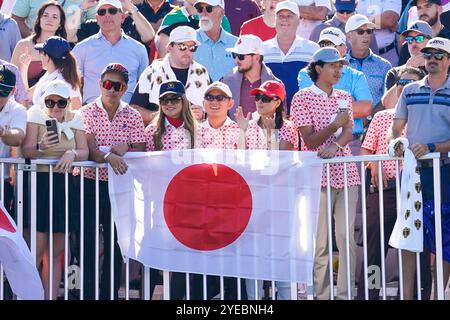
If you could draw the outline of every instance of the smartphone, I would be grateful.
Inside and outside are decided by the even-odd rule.
[[[52,133],[58,134],[57,124],[56,119],[50,119],[45,121],[46,127],[47,132]],[[57,140],[59,143],[59,140],[57,136]]]

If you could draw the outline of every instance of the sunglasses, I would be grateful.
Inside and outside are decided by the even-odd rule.
[[[326,47],[332,47],[336,46],[331,42],[329,41],[321,41],[319,44],[319,45],[321,48]]]
[[[275,100],[277,98],[273,98],[268,96],[261,93],[257,93],[255,96],[255,101],[262,101],[264,103],[269,103]]]
[[[105,80],[104,82],[103,80],[102,86],[104,89],[109,90],[112,88],[117,92],[121,91],[125,88],[125,84],[124,84],[121,82],[117,82],[109,80]]]
[[[46,107],[49,108],[53,108],[56,106],[61,109],[66,108],[68,101],[69,100],[63,99],[58,100],[46,99],[45,102]]]
[[[6,97],[10,94],[12,90],[0,90],[0,97],[4,98],[5,97]]]
[[[445,53],[441,52],[423,52],[423,55],[424,59],[429,60],[434,56],[435,60],[440,61],[446,56],[449,56]]]
[[[175,96],[173,97],[167,98],[163,98],[159,99],[160,105],[175,105],[181,102],[182,98],[179,96]]]
[[[188,48],[190,52],[196,52],[196,51],[198,47],[199,46],[195,45],[189,46],[183,43],[175,43],[180,51],[186,51]]]
[[[227,99],[231,99],[230,98],[224,95],[218,95],[206,94],[204,98],[205,98],[206,101],[210,101],[211,102],[215,100],[219,102],[221,102]]]
[[[358,35],[364,35],[362,34],[367,33],[369,35],[371,35],[373,33],[373,29],[368,29],[364,30],[362,29],[357,29],[356,31]]]
[[[409,79],[400,79],[397,81],[397,85],[404,86],[411,83],[415,82],[417,80]]]
[[[424,42],[425,38],[425,36],[421,35],[417,35],[419,36],[409,36],[405,37],[405,41],[409,44],[411,44],[415,41],[416,43],[420,43]]]
[[[214,7],[210,5],[204,6],[196,5],[198,6],[195,6],[196,9],[199,14],[201,14],[204,10],[208,13],[211,13]]]
[[[251,56],[255,55],[253,53],[249,54],[242,54],[232,53],[233,60],[234,59],[238,58],[241,62],[242,61],[246,58],[245,57],[249,55]]]
[[[101,16],[105,16],[107,11],[110,15],[116,15],[119,11],[119,9],[114,7],[113,8],[103,9],[99,9],[97,12],[98,15]]]
[[[355,12],[356,11],[348,10],[337,10],[338,13],[343,14],[351,14]]]

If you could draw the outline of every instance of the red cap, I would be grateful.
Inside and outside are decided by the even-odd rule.
[[[281,82],[270,80],[265,82],[258,88],[251,90],[250,94],[255,95],[259,92],[269,97],[277,97],[281,99],[282,101],[284,100],[286,96],[286,92],[284,86]]]

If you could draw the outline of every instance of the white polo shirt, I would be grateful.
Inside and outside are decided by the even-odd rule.
[[[312,31],[317,25],[323,22],[319,20],[313,20],[300,18],[300,23],[297,29],[297,35],[308,40]],[[332,12],[331,0],[290,0],[296,3],[300,6],[310,6],[314,5],[317,7],[322,6],[328,8],[328,13]]]

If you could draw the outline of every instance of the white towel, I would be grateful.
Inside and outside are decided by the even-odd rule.
[[[394,146],[398,143],[403,144],[404,152],[404,160],[401,180],[400,201],[400,213],[397,217],[395,225],[389,240],[389,243],[392,247],[413,252],[423,252],[423,211],[421,185],[419,171],[417,167],[417,161],[412,151],[408,148],[409,144],[408,140],[404,138],[397,138],[389,143],[389,155],[394,157]]]

